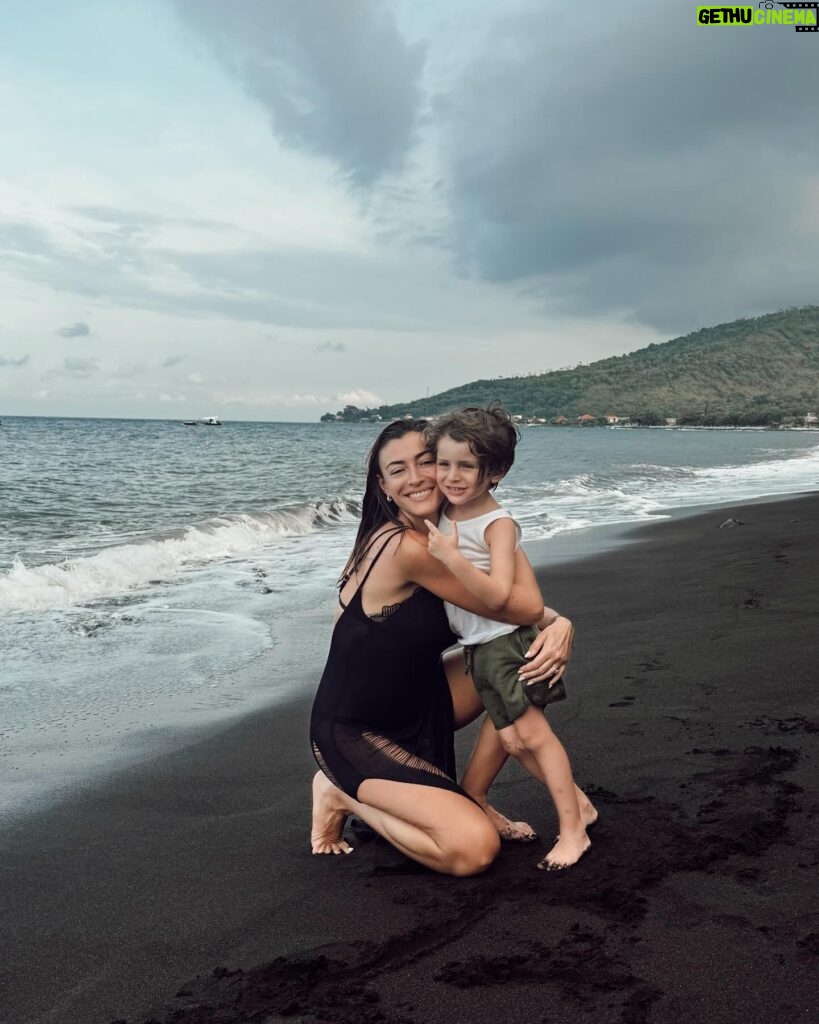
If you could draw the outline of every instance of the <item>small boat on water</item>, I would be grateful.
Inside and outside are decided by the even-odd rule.
[[[201,424],[209,426],[221,426],[222,422],[216,417],[214,416],[202,417]]]
[[[183,421],[183,425],[188,426],[196,426],[198,425],[197,421]]]

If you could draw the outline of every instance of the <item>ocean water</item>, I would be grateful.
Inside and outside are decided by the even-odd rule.
[[[220,427],[186,427],[177,422],[7,417],[0,428],[0,812],[33,806],[146,753],[174,744],[187,727],[211,724],[264,703],[286,700],[313,687],[327,647],[334,585],[354,537],[364,476],[364,459],[379,425],[227,423]],[[806,431],[643,429],[557,429],[524,427],[515,465],[497,496],[518,518],[525,534],[548,557],[549,541],[574,531],[662,516],[667,509],[815,490],[819,484],[819,433]]]

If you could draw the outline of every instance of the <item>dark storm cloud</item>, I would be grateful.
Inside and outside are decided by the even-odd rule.
[[[89,324],[82,322],[77,322],[71,325],[67,325],[60,328],[56,332],[58,336],[65,338],[70,338],[85,337],[91,334]]]
[[[815,268],[819,259],[819,215],[810,179],[819,165],[819,112],[813,99],[819,87],[819,50],[816,37],[778,26],[735,28],[697,26],[695,6],[656,0],[606,8],[605,18],[592,8],[540,7],[504,22],[493,35],[492,51],[484,53],[450,95],[438,98],[437,109],[446,127],[446,192],[452,217],[450,243],[464,272],[529,288],[551,308],[582,314],[622,311],[665,331],[816,300]]]
[[[314,351],[317,353],[343,353],[347,348],[343,342],[334,342],[326,341],[317,345],[316,344]]]
[[[0,367],[20,368],[26,365],[30,359],[30,354],[25,355],[17,358],[0,356]]]
[[[414,141],[424,55],[422,47],[405,43],[391,14],[380,0],[240,0],[228,5],[219,0],[173,0],[184,22],[203,36],[216,55],[269,112],[274,134],[289,146],[334,160],[355,185],[369,185],[386,171],[399,167]]]

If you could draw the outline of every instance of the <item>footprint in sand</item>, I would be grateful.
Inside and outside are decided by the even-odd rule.
[[[629,707],[635,699],[634,696],[628,695],[622,697],[619,701],[613,702],[608,705],[610,707]]]

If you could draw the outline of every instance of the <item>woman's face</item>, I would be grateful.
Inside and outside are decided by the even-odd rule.
[[[442,498],[437,486],[435,460],[421,433],[411,432],[384,445],[379,454],[379,483],[386,496],[393,500],[399,510],[412,526],[425,532],[424,519],[437,520]]]

